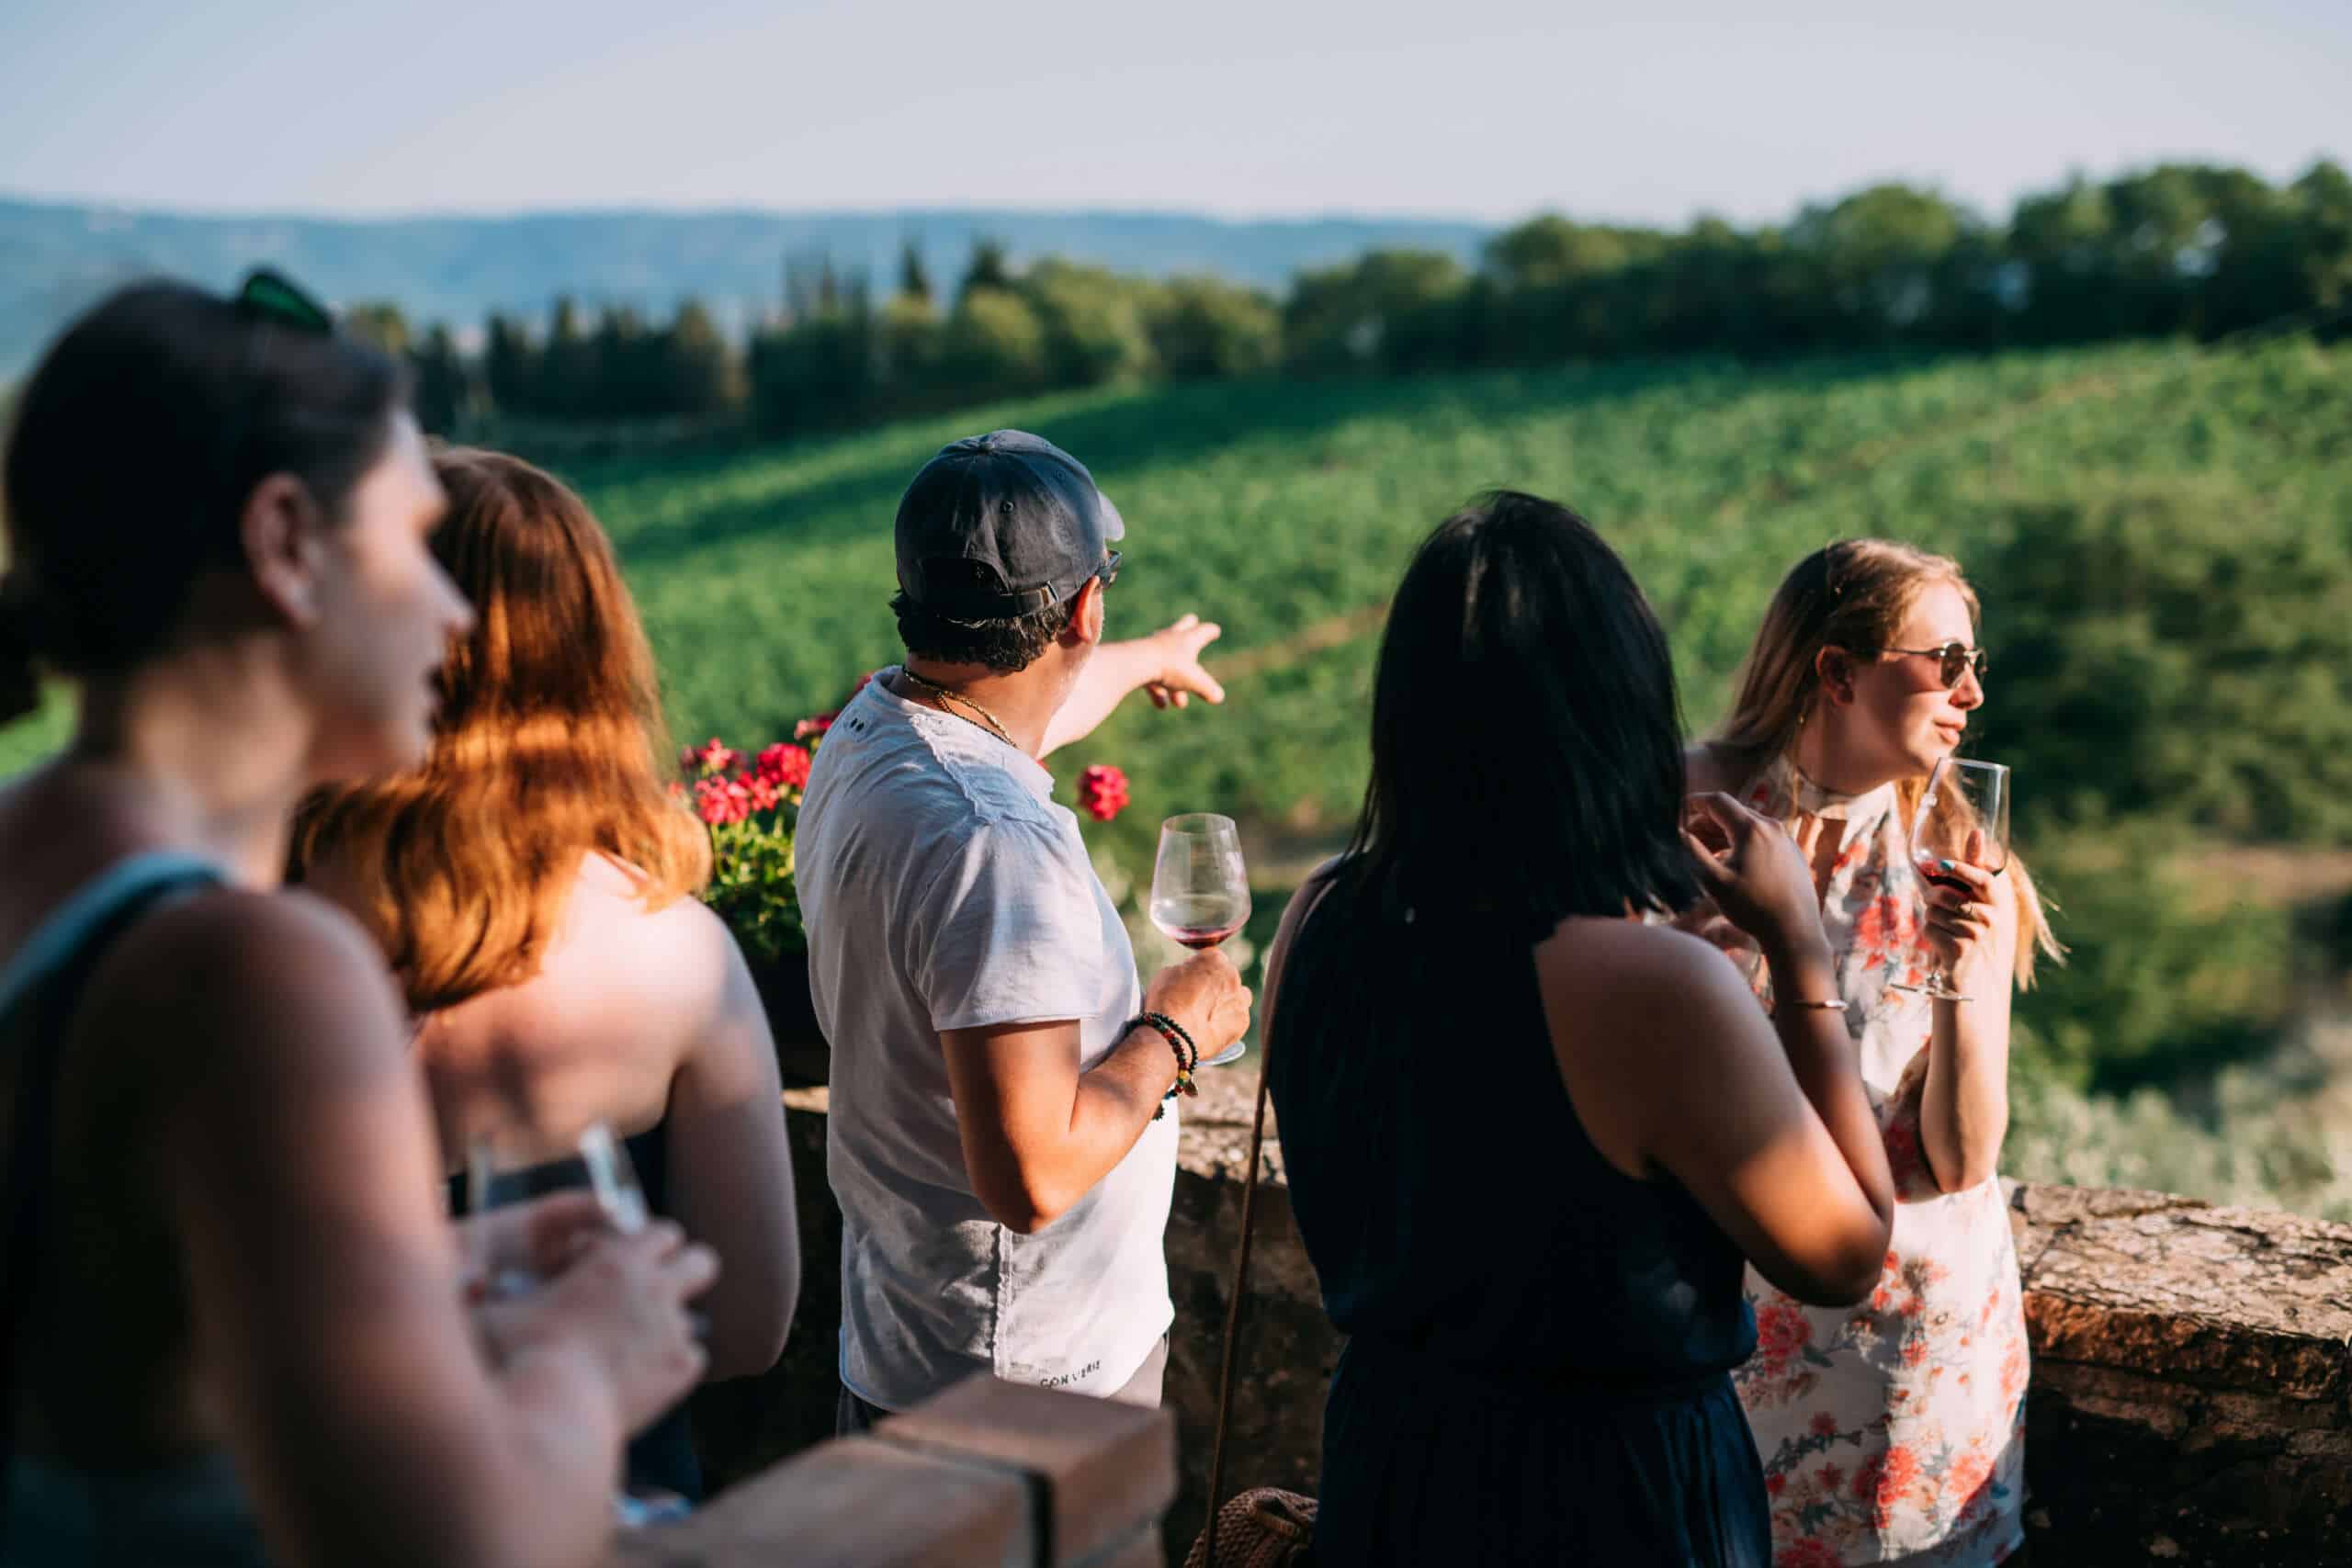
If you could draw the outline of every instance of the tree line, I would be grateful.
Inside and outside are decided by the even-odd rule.
[[[2080,176],[2019,201],[2006,223],[1992,223],[1928,188],[1885,183],[1802,209],[1788,223],[1744,229],[1705,217],[1679,231],[1581,223],[1548,213],[1496,234],[1474,267],[1439,251],[1374,250],[1343,265],[1300,272],[1284,299],[1207,276],[1151,279],[1048,257],[1017,268],[1000,244],[979,243],[951,291],[935,288],[919,243],[908,241],[888,292],[820,254],[786,256],[778,307],[738,351],[700,303],[688,299],[661,323],[625,305],[587,312],[569,298],[557,300],[543,329],[495,313],[472,355],[439,323],[414,336],[394,306],[356,307],[354,323],[414,361],[421,416],[435,430],[460,429],[483,413],[571,421],[741,415],[766,434],[827,430],[996,398],[1119,381],[1237,377],[1277,369],[1319,375],[1391,374],[1699,351],[1760,356],[1880,347],[1982,349],[2181,334],[2204,340],[2287,319],[2341,334],[2352,297],[2352,175],[2325,159],[2282,186],[2236,167],[2173,164],[2099,182]]]

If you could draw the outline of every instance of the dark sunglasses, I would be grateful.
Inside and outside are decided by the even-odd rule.
[[[1950,689],[1957,686],[1964,671],[1973,670],[1981,684],[1987,668],[1988,657],[1986,649],[1954,641],[1931,649],[1883,648],[1882,652],[1938,659],[1939,678],[1944,687]]]
[[[335,327],[332,317],[323,305],[282,274],[264,266],[249,272],[232,303],[240,314],[315,333],[332,333]]]
[[[1114,548],[1107,549],[1104,563],[1095,575],[1101,580],[1106,590],[1115,582],[1123,558],[1122,552]]]

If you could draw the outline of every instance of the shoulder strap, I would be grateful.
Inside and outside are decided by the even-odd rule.
[[[1243,1191],[1238,1247],[1232,1276],[1222,1349],[1216,1414],[1208,1478],[1205,1568],[1216,1568],[1218,1511],[1222,1494],[1223,1469],[1238,1343],[1253,1236],[1254,1199],[1258,1185],[1270,1081],[1270,1041],[1261,1030],[1260,1072],[1247,1173]]]
[[[1266,1112],[1270,1096],[1272,1031],[1261,1027],[1258,1085],[1240,1218],[1240,1235],[1231,1280],[1222,1348],[1217,1403],[1208,1480],[1205,1568],[1216,1568],[1217,1517],[1222,1495],[1222,1480],[1233,1388],[1254,1233],[1254,1201],[1260,1179]],[[1299,920],[1280,957],[1286,961],[1333,884],[1324,876],[1312,902],[1300,911]],[[1276,978],[1274,951],[1268,953],[1268,990]]]
[[[205,863],[158,856],[153,863],[123,863],[65,905],[35,932],[23,955],[28,962],[11,969],[6,999],[0,1001],[0,1050],[6,1049],[11,1032],[17,1045],[5,1190],[5,1237],[0,1237],[0,1479],[13,1458],[17,1411],[22,1393],[17,1350],[35,1291],[34,1270],[44,1241],[54,1151],[54,1115],[65,1046],[84,989],[104,956],[129,928],[167,895],[220,880],[218,871]],[[5,1522],[5,1490],[0,1488],[0,1524]]]

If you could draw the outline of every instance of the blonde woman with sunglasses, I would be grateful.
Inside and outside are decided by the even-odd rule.
[[[2014,855],[1997,874],[1957,858],[1951,873],[1967,890],[1928,886],[1905,853],[1914,814],[1936,761],[1958,750],[1986,694],[1977,597],[1954,561],[1886,540],[1850,540],[1815,552],[1788,573],[1765,615],[1727,722],[1690,757],[1690,788],[1724,790],[1787,824],[1813,868],[1844,1007],[1897,1184],[1898,1210],[1883,1275],[1869,1300],[1849,1310],[1806,1307],[1749,1270],[1747,1290],[1758,1321],[1758,1352],[1736,1376],[1764,1467],[1779,1568],[1897,1563],[1971,1568],[2006,1560],[2022,1544],[2023,1406],[2028,1359],[2017,1264],[1995,1168],[2006,1129],[2010,994],[2031,981],[2036,953],[2059,953],[2027,870]],[[1763,1003],[1773,1005],[1770,977],[1738,932],[1702,908],[1690,921],[1743,962]],[[1973,1000],[1934,1000],[1913,987],[1940,966]]]

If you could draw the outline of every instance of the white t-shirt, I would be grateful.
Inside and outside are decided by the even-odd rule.
[[[826,733],[808,784],[796,838],[797,885],[808,928],[815,1014],[831,1047],[828,1177],[843,1213],[842,1380],[854,1395],[886,1410],[913,1405],[971,1372],[1098,1395],[1115,1392],[1139,1370],[1172,1321],[1163,1246],[1175,1172],[1178,1120],[1171,1108],[1104,1179],[1052,1224],[1027,1236],[995,1224],[971,1189],[939,1037],[946,1030],[1077,1019],[1081,1069],[1106,1056],[1141,1001],[1133,950],[1115,908],[1094,874],[1072,812],[1051,802],[1047,771],[979,727],[895,695],[888,671],[865,685]]]

